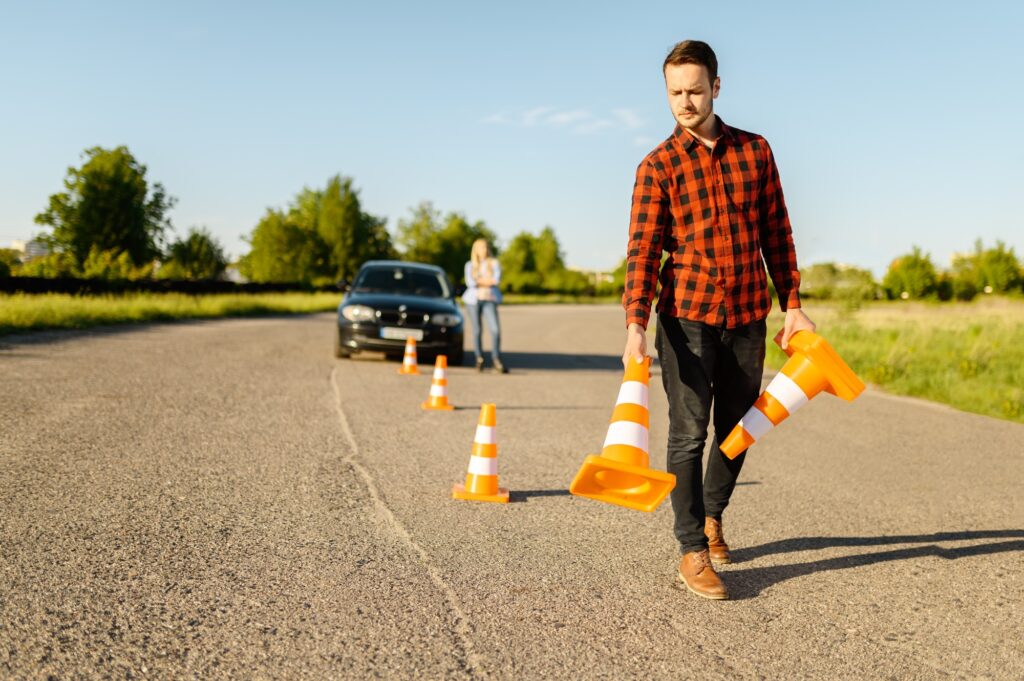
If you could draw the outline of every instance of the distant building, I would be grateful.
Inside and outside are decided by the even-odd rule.
[[[48,255],[50,251],[47,246],[38,241],[32,240],[27,241],[21,240],[13,240],[11,243],[11,248],[19,253],[19,258],[24,264],[37,257]]]
[[[566,269],[584,274],[590,283],[595,287],[603,283],[612,283],[614,280],[614,276],[612,272],[588,269],[573,267],[571,266]]]

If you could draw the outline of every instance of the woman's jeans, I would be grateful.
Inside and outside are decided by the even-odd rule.
[[[706,515],[720,520],[729,501],[745,458],[745,453],[730,461],[721,451],[719,445],[759,396],[765,353],[766,322],[762,320],[733,330],[659,314],[655,344],[661,364],[662,377],[669,404],[669,437],[667,453],[667,471],[676,476],[676,485],[670,495],[675,517],[674,532],[683,553],[702,550],[708,547],[704,531]],[[715,437],[712,441],[706,473],[702,482],[702,461],[713,401]]]
[[[477,359],[483,358],[482,339],[482,321],[486,324],[492,340],[492,361],[500,361],[500,327],[496,301],[479,301],[475,304],[467,304],[466,308],[473,330],[474,351]]]

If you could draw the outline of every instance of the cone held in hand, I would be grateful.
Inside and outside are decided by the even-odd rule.
[[[821,335],[802,330],[792,336],[785,351],[790,358],[720,446],[721,451],[730,459],[734,459],[745,451],[755,442],[822,391],[831,393],[847,401],[853,401],[866,387]],[[780,345],[781,334],[774,339]]]
[[[452,490],[452,497],[456,499],[508,503],[509,499],[508,489],[498,487],[496,428],[496,404],[482,404],[475,435],[472,453],[469,464],[465,484],[454,484]]]
[[[436,410],[451,411],[455,407],[448,403],[447,394],[448,394],[446,373],[447,367],[447,359],[445,355],[439,355],[436,359],[434,371],[428,400],[422,403],[421,407],[425,410]]]
[[[656,508],[675,485],[675,475],[650,469],[648,450],[650,357],[640,363],[628,361],[601,455],[588,456],[570,486],[570,493],[638,510],[650,512]]]
[[[403,362],[402,366],[398,370],[398,374],[417,375],[420,373],[418,367],[416,345],[416,341],[413,337],[409,336],[406,340]]]

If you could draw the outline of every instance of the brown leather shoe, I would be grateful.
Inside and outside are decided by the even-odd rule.
[[[724,584],[715,571],[710,560],[708,550],[685,553],[679,565],[679,577],[689,590],[695,594],[705,598],[719,600],[728,599],[728,593]]]
[[[706,517],[705,527],[704,532],[708,539],[710,560],[715,564],[728,564],[732,562],[728,545],[725,541],[721,521],[718,521],[711,517]]]

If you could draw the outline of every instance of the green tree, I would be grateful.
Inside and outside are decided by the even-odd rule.
[[[473,242],[480,238],[487,239],[492,251],[496,253],[496,235],[481,221],[470,222],[463,213],[451,212],[444,216],[428,202],[423,202],[411,210],[413,216],[406,220],[399,220],[397,242],[402,250],[402,257],[407,260],[434,264],[444,269],[455,286],[463,282],[465,264],[469,259]]]
[[[809,298],[846,300],[850,301],[875,299],[878,287],[871,272],[867,270],[848,265],[827,262],[815,264],[801,270],[801,294]]]
[[[0,248],[0,276],[9,276],[21,266],[20,254],[18,251],[8,248]]]
[[[155,267],[155,260],[138,266],[133,263],[128,251],[102,250],[97,247],[93,247],[83,263],[71,273],[75,276],[89,279],[124,280],[136,280],[152,278]]]
[[[17,271],[18,276],[52,278],[81,276],[81,269],[70,252],[57,251],[43,256],[33,258],[19,267]]]
[[[953,264],[953,288],[958,297],[965,298],[967,293],[1006,293],[1018,288],[1022,281],[1020,264],[1012,248],[1008,248],[1002,241],[997,241],[995,248],[985,249],[982,240],[977,239],[973,253],[955,258]]]
[[[937,292],[938,278],[936,271],[929,254],[923,253],[919,247],[914,246],[911,253],[903,255],[892,261],[882,282],[882,286],[889,298],[923,298],[933,295]]]
[[[294,223],[288,215],[279,210],[269,209],[248,238],[251,245],[250,252],[239,260],[239,269],[242,275],[255,282],[284,282],[309,284],[331,275],[330,250],[317,233]]]
[[[363,262],[370,259],[394,257],[394,250],[383,219],[363,212],[351,179],[337,175],[329,179],[325,190],[304,189],[296,197],[287,212],[269,210],[248,239],[252,250],[239,261],[240,272],[255,282],[276,281],[324,284],[337,281],[342,278],[351,279]]]
[[[214,280],[219,278],[227,267],[227,261],[222,247],[206,228],[192,228],[186,237],[172,242],[168,249],[168,258],[163,264],[159,271],[160,278],[198,280]]]
[[[164,232],[171,226],[167,214],[176,200],[167,195],[161,183],[150,184],[146,179],[146,167],[138,162],[124,145],[111,150],[95,147],[84,151],[84,162],[80,168],[69,167],[64,183],[65,191],[50,196],[48,208],[36,216],[35,222],[52,228],[52,233],[39,238],[53,249],[68,252],[78,266],[83,265],[92,251],[126,253],[134,266],[144,266],[160,255]]]
[[[517,293],[526,293],[537,292],[541,290],[543,281],[542,275],[538,272],[534,250],[535,237],[530,233],[523,231],[516,235],[509,243],[500,256],[502,271],[502,289]]]

